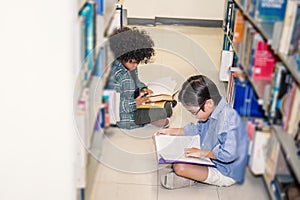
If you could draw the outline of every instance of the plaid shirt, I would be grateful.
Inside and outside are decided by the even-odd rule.
[[[131,76],[129,71],[117,60],[115,60],[112,64],[108,79],[108,82],[106,86],[107,89],[112,89],[116,90],[117,93],[120,93],[120,104],[119,108],[120,114],[120,120],[121,121],[117,122],[117,126],[121,128],[131,129],[135,128],[142,127],[142,125],[136,125],[134,122],[134,112],[136,109],[136,103],[134,97],[135,85],[134,81]],[[138,72],[137,68],[133,71],[135,71],[137,79],[137,84],[139,88],[143,88],[147,86],[139,80],[138,76]]]

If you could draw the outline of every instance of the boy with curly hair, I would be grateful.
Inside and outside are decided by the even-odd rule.
[[[116,122],[119,128],[131,129],[141,127],[149,123],[162,127],[169,123],[169,118],[172,113],[172,109],[168,108],[168,112],[155,112],[155,114],[148,115],[138,116],[137,107],[149,101],[147,94],[151,94],[154,92],[147,88],[145,84],[139,80],[138,73],[138,65],[141,63],[149,63],[155,54],[154,43],[150,36],[146,32],[146,31],[135,28],[124,27],[119,29],[115,29],[108,41],[115,60],[112,64],[107,83],[106,89],[114,89],[118,93],[120,93],[120,103],[119,107],[120,115],[120,121]],[[170,107],[170,103],[166,103],[168,107]]]

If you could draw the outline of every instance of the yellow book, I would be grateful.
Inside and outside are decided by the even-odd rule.
[[[156,101],[158,102],[153,102],[144,104],[137,107],[138,109],[149,108],[164,108],[164,103],[165,105],[166,101]]]
[[[151,102],[166,101],[172,101],[176,98],[174,98],[176,94],[177,94],[179,90],[176,91],[172,94],[154,94],[147,96]]]

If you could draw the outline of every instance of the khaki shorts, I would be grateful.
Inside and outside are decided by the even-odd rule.
[[[213,185],[219,186],[222,187],[227,187],[232,185],[236,183],[237,182],[233,179],[229,177],[225,176],[217,170],[217,168],[212,167],[208,167],[208,176],[206,180],[202,182],[207,183]]]

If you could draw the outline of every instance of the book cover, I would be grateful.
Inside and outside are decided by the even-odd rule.
[[[298,126],[300,119],[300,111],[299,113],[300,107],[300,90],[299,86],[295,88],[295,89],[292,106],[290,116],[288,123],[287,132],[288,133],[294,137],[296,136],[298,128]]]
[[[275,59],[272,53],[267,44],[264,40],[260,39],[256,41],[256,46],[254,52],[254,61],[251,72],[252,78],[254,80],[267,80],[271,81],[273,73],[275,63]]]
[[[234,2],[232,1],[228,1],[225,14],[225,20],[224,31],[229,37],[230,33],[230,29],[232,28],[233,19],[234,15],[233,17],[234,7]]]
[[[287,3],[285,15],[283,25],[281,37],[279,47],[279,52],[280,52],[286,55],[289,53],[289,45],[291,41],[293,31],[296,17],[297,9],[298,8],[300,3],[296,1],[288,1]],[[298,28],[299,30],[299,27]]]
[[[256,95],[250,82],[247,80],[242,81],[237,78],[234,78],[235,84],[234,94],[233,107],[238,113],[240,116],[257,117],[262,117],[264,116],[264,112],[261,105],[259,105],[257,96]]]
[[[240,51],[240,47],[243,40],[244,33],[244,29],[245,21],[244,16],[240,10],[237,10],[235,13],[235,22],[234,29],[233,44],[235,51],[238,52]]]
[[[234,35],[233,42],[241,42],[243,39],[244,25],[245,21],[244,16],[240,10],[237,10],[235,13],[235,20],[234,31]]]
[[[280,72],[285,70],[285,68],[281,62],[277,62],[275,66],[274,77],[273,75],[272,86],[273,87],[272,89],[271,100],[269,112],[269,116],[270,118],[274,118],[275,116],[276,103],[278,96],[279,89],[280,85],[281,77],[282,72]]]
[[[257,4],[259,0],[247,0],[247,11],[246,11],[253,19],[255,16],[255,15],[257,8]]]
[[[155,144],[157,156],[159,164],[181,163],[196,164],[211,166],[214,166],[214,163],[208,158],[187,158],[184,156],[184,152],[185,148],[192,148],[190,147],[200,148],[200,139],[199,135],[195,136],[178,136],[158,135],[160,136],[155,136]]]
[[[273,123],[276,124],[282,125],[283,121],[284,110],[284,106],[285,98],[287,94],[289,82],[289,78],[290,80],[291,76],[285,68],[284,67],[283,69],[279,71],[279,78],[276,80],[280,82],[275,84],[279,88],[274,88],[274,91],[275,89],[277,93],[277,97],[272,99],[272,110],[271,110],[273,114]],[[275,111],[274,109],[275,107]]]
[[[280,145],[275,135],[273,134],[271,134],[268,142],[266,146],[266,160],[265,171],[264,175],[267,183],[270,184],[272,179],[274,179],[278,162],[279,155],[280,149]]]
[[[229,81],[230,71],[230,67],[231,67],[233,62],[234,52],[232,51],[228,51],[222,50],[221,59],[221,63],[219,74],[219,80],[224,81]]]
[[[248,23],[246,23],[245,29],[244,33],[246,33],[246,35],[244,38],[243,46],[243,50],[240,55],[241,55],[240,61],[245,71],[248,73],[250,67],[250,63],[252,52],[252,48],[253,40],[256,34],[258,34],[254,28]]]
[[[267,144],[270,134],[269,132],[255,131],[254,136],[252,151],[250,159],[249,166],[252,172],[256,175],[261,175],[264,173],[265,169],[265,159],[266,161],[265,154],[266,154],[264,150],[265,150],[265,145]]]
[[[288,0],[259,0],[257,3],[257,8],[255,14],[255,18],[257,21],[264,22],[268,22],[283,21],[284,18],[287,1]]]
[[[234,72],[230,71],[229,79],[227,87],[227,91],[226,98],[228,103],[232,106],[233,104],[233,97],[234,83],[234,79],[233,81],[234,76]]]
[[[289,47],[289,54],[290,56],[295,62],[296,63],[298,72],[300,72],[300,2],[298,2],[295,16],[295,20],[294,22],[292,34],[291,41]]]
[[[108,124],[112,125],[116,125],[117,121],[120,121],[119,113],[120,99],[120,93],[118,93],[114,90],[106,89],[103,92],[103,96],[106,97],[107,110],[108,120],[109,118]]]
[[[286,131],[287,131],[288,127],[288,124],[290,119],[291,113],[294,97],[294,96],[296,89],[297,86],[292,77],[290,76],[287,87],[287,92],[284,98],[283,99],[282,114],[283,112],[283,130]]]

